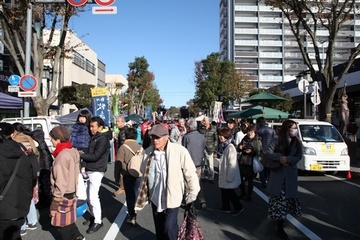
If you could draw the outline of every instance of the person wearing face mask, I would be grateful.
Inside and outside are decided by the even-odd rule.
[[[281,163],[282,167],[276,170],[271,170],[267,190],[269,195],[268,214],[269,218],[277,221],[277,234],[280,239],[289,239],[284,229],[284,224],[287,214],[290,214],[294,216],[301,216],[302,212],[298,198],[298,176],[297,163],[302,159],[302,145],[298,137],[298,132],[296,123],[290,119],[283,122],[280,131],[279,136],[274,138],[270,143],[267,149],[263,149],[263,155],[268,158]]]

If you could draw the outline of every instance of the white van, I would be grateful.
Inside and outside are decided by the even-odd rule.
[[[343,138],[336,128],[331,123],[316,120],[298,119],[291,119],[296,122],[298,126],[299,138],[302,142],[303,148],[303,158],[298,164],[298,169],[310,171],[330,171],[334,172],[339,171],[350,171],[350,158],[348,154],[348,148]]]
[[[42,129],[44,132],[45,141],[47,144],[51,152],[52,152],[53,147],[51,142],[50,139],[49,133],[52,129],[53,128],[57,126],[60,126],[61,124],[60,122],[48,116],[38,116],[36,117],[26,117],[22,118],[18,117],[19,118],[5,118],[1,121],[4,122],[10,123],[12,124],[16,122],[22,123],[23,125],[31,131],[33,131],[37,129]]]

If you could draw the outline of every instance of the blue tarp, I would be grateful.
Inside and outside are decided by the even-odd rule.
[[[15,97],[12,96],[4,93],[0,92],[0,109],[22,109],[23,107],[23,101],[21,98]]]

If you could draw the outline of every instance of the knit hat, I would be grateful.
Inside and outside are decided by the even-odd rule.
[[[59,126],[55,127],[51,130],[49,135],[54,139],[56,140],[60,140],[60,142],[65,142],[69,141],[70,137],[70,134],[68,130],[63,126]]]

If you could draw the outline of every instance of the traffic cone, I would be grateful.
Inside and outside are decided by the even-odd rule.
[[[351,173],[351,171],[348,171],[346,179],[347,178],[349,180],[352,178]]]

